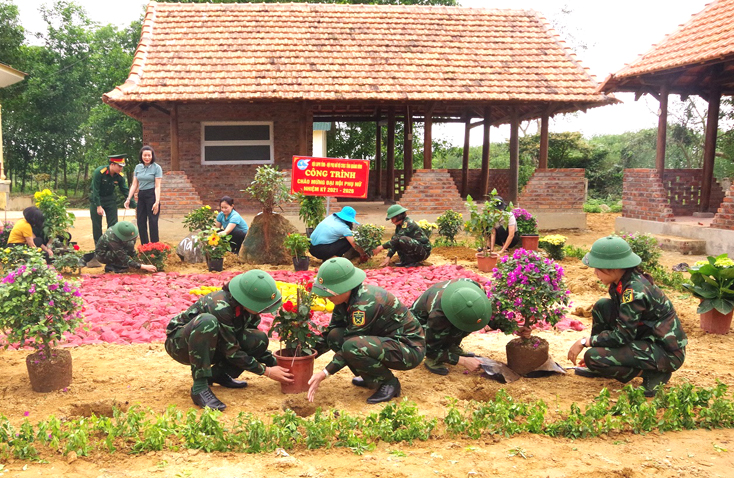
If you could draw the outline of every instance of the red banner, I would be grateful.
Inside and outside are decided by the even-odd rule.
[[[293,156],[292,169],[291,194],[298,193],[313,196],[350,197],[355,198],[367,198],[368,189],[370,160],[363,160]]]

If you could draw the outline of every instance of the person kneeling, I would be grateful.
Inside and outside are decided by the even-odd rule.
[[[138,234],[138,228],[130,222],[124,221],[117,223],[108,229],[97,242],[95,249],[94,256],[89,255],[85,255],[84,259],[85,263],[95,257],[100,263],[105,264],[105,272],[111,272],[116,273],[125,272],[131,269],[139,269],[150,272],[156,272],[157,268],[153,265],[149,264],[141,264],[134,259],[136,254],[135,249],[135,245]]]

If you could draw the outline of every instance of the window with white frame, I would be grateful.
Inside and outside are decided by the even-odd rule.
[[[203,165],[220,164],[269,164],[274,162],[273,141],[273,122],[206,122],[202,124],[201,161]]]

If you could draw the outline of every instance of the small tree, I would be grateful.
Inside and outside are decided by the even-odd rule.
[[[507,228],[511,213],[500,207],[500,202],[496,189],[492,189],[488,199],[481,208],[475,203],[470,195],[467,196],[467,207],[470,213],[470,218],[465,225],[466,231],[475,236],[482,244],[485,256],[490,255],[488,244],[490,243],[492,231],[498,224],[503,223]]]
[[[309,196],[299,193],[296,196],[300,204],[299,217],[304,223],[307,228],[315,228],[325,217],[326,213],[325,202],[325,198],[320,196]]]
[[[437,218],[436,222],[438,226],[438,235],[445,239],[446,243],[451,244],[455,244],[456,242],[455,237],[460,230],[463,222],[463,218],[462,214],[452,210],[448,210]]]
[[[258,167],[256,171],[255,177],[250,186],[244,190],[248,193],[261,204],[263,213],[268,214],[272,214],[275,208],[284,202],[291,201],[294,197],[289,194],[289,190],[282,172],[273,167],[267,165]]]

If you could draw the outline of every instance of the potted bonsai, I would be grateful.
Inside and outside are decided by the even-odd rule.
[[[539,240],[537,220],[530,212],[522,208],[516,208],[511,211],[517,221],[517,229],[521,236],[522,249],[537,251]]]
[[[278,335],[280,345],[279,350],[274,353],[279,366],[289,369],[294,376],[294,383],[281,383],[281,391],[286,394],[307,392],[309,387],[308,382],[313,373],[313,368],[318,346],[324,342],[321,334],[324,329],[312,321],[313,313],[312,308],[315,296],[311,291],[313,283],[299,283],[296,290],[295,301],[289,300],[283,303],[274,316],[268,335],[272,337],[274,333]]]
[[[720,334],[726,334],[730,330],[734,308],[734,261],[726,254],[722,254],[716,257],[709,256],[707,260],[697,262],[689,270],[691,277],[691,282],[682,285],[701,301],[697,311],[700,315],[700,325],[703,330],[709,333]]]
[[[309,269],[310,260],[306,253],[310,245],[309,239],[304,235],[297,233],[291,233],[286,236],[283,242],[283,245],[290,254],[291,254],[295,271],[305,271]]]
[[[216,229],[212,228],[207,230],[201,231],[198,235],[198,240],[203,250],[206,260],[207,266],[209,271],[222,271],[223,267],[223,260],[226,253],[230,251],[230,243],[231,235],[220,236]]]
[[[536,369],[548,360],[548,342],[539,337],[531,335],[530,328],[537,323],[545,322],[554,326],[564,315],[569,302],[569,293],[563,281],[563,269],[555,262],[540,255],[536,252],[519,248],[510,256],[505,256],[501,258],[493,274],[489,292],[489,296],[493,303],[491,326],[509,333],[519,329],[519,323],[523,326],[519,337],[510,341],[506,347],[508,366],[518,374],[524,375]]]
[[[465,224],[466,231],[473,235],[482,246],[482,251],[477,254],[478,267],[481,272],[491,272],[497,261],[497,255],[489,250],[489,246],[493,229],[500,224],[508,225],[511,213],[502,209],[497,198],[497,192],[494,188],[489,195],[488,199],[481,207],[473,201],[472,197],[468,194],[466,204],[470,214],[470,218]]]
[[[304,222],[306,229],[306,237],[310,238],[311,234],[317,225],[324,219],[326,215],[325,198],[320,196],[311,196],[299,193],[296,196],[299,202],[299,218]]]
[[[37,252],[28,262],[8,272],[0,284],[0,330],[5,336],[5,348],[15,343],[19,347],[29,346],[37,350],[26,357],[26,364],[32,389],[37,392],[49,392],[67,387],[72,382],[72,359],[69,350],[54,348],[65,332],[73,332],[82,322],[81,312],[83,301],[76,282],[64,279],[53,266],[47,266],[41,255]]]

